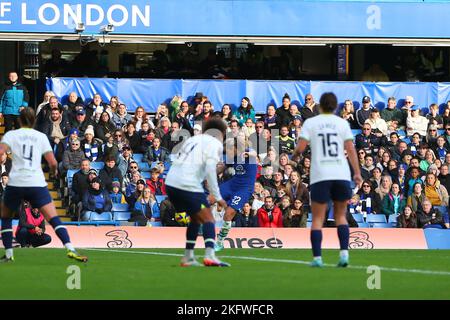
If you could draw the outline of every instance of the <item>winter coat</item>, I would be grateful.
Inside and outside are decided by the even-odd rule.
[[[28,107],[29,95],[27,89],[23,84],[17,83],[14,85],[11,83],[7,83],[2,89],[0,96],[0,113],[7,115],[19,115],[19,109],[22,107]]]
[[[84,193],[83,198],[83,211],[92,211],[96,212],[96,197],[94,193],[93,194],[92,189],[90,189]],[[102,190],[100,191],[100,195],[104,200],[104,204],[103,208],[100,212],[111,212],[112,208],[112,202],[108,192],[106,190]]]
[[[269,214],[269,210],[266,209],[264,205],[257,211],[258,223],[259,227],[275,227],[275,228],[279,227],[283,227],[283,218],[281,210],[276,206],[271,210],[272,219],[270,219]]]
[[[112,184],[113,180],[118,180],[122,186],[123,178],[123,177],[120,171],[116,166],[113,168],[109,168],[106,164],[104,168],[100,170],[99,174],[99,178],[101,179],[103,186],[108,192],[112,192]]]
[[[131,115],[127,113],[123,116],[118,115],[120,114],[114,113],[113,113],[111,121],[115,126],[118,129],[123,129],[123,127],[129,123],[132,119],[132,117]]]
[[[80,147],[79,149],[75,151],[71,150],[70,149],[65,151],[63,157],[63,168],[66,170],[70,170],[79,169],[82,161],[85,157],[84,152],[83,152]]]
[[[255,111],[252,107],[250,110],[239,107],[233,114],[233,115],[239,123],[241,127],[242,127],[249,118],[255,123],[256,121],[255,115],[256,115]]]
[[[382,205],[381,212],[382,213],[388,216],[389,215],[395,214],[394,209],[394,198],[392,194],[393,193],[387,193],[389,194],[385,195],[382,201]],[[401,193],[400,195],[399,204],[397,210],[397,214],[402,212],[406,205],[406,199]]]
[[[168,162],[170,158],[169,159],[170,154],[169,150],[165,149],[166,148],[160,147],[159,149],[161,152],[159,156],[157,156],[155,155],[153,147],[149,147],[144,157],[144,160],[148,160],[147,161],[150,166],[152,163],[157,161]]]

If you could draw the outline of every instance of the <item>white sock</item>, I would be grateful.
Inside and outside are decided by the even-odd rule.
[[[194,259],[194,250],[192,249],[185,249],[185,255],[184,257],[188,260]]]
[[[320,256],[316,256],[318,257],[313,257],[314,261],[321,261],[322,259],[322,257]]]
[[[340,258],[348,259],[349,255],[348,250],[340,250]]]
[[[13,257],[13,250],[12,248],[10,249],[6,249],[5,252],[6,258],[8,258],[8,259],[12,257]]]
[[[205,257],[210,258],[215,258],[215,253],[214,248],[208,247],[205,250]]]
[[[69,242],[65,244],[65,246],[68,250],[73,251],[75,251],[75,249],[73,245]]]

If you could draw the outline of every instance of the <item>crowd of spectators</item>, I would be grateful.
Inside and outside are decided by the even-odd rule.
[[[127,204],[132,212],[130,221],[143,226],[150,222],[159,221],[164,225],[177,225],[173,208],[168,199],[158,203],[157,196],[165,196],[165,175],[170,165],[172,156],[186,139],[186,132],[192,135],[201,133],[201,122],[213,117],[221,117],[229,125],[228,134],[233,137],[243,136],[257,153],[258,173],[252,197],[235,219],[235,226],[252,227],[306,227],[310,210],[309,188],[310,150],[306,150],[298,159],[292,157],[304,121],[319,114],[320,107],[311,93],[305,96],[304,105],[299,107],[292,103],[288,93],[281,98],[281,106],[268,105],[266,114],[256,115],[249,97],[243,97],[238,108],[234,112],[228,103],[218,108],[199,92],[191,103],[176,96],[169,104],[160,104],[155,115],[150,115],[141,107],[132,106],[132,114],[116,95],[106,102],[99,94],[93,95],[91,103],[85,104],[75,91],[71,93],[63,104],[52,92],[48,91],[37,109],[36,129],[47,135],[59,164],[59,187],[63,195],[66,188],[71,212],[75,219],[89,220],[96,215],[110,215],[113,203]],[[354,185],[354,194],[348,205],[348,215],[351,225],[357,226],[352,214],[385,215],[388,222],[393,215],[399,228],[448,228],[450,144],[450,102],[441,116],[436,105],[431,105],[428,115],[423,115],[411,96],[405,97],[405,106],[397,106],[394,96],[388,99],[386,108],[380,111],[372,105],[371,98],[364,95],[361,108],[355,112],[352,101],[346,100],[339,115],[348,121],[353,130],[364,182],[360,187]],[[231,169],[222,165],[218,181],[224,181],[232,175]],[[3,173],[10,169],[10,160],[5,157],[0,162],[3,189]],[[67,175],[75,170],[69,186]]]

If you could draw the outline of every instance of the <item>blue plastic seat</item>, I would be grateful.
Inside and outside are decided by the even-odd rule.
[[[372,226],[372,228],[392,228],[391,224],[389,223],[373,223]]]
[[[112,221],[112,214],[109,212],[104,212],[100,214],[96,214],[92,213],[89,219],[89,221]]]
[[[162,227],[162,223],[159,221],[154,221],[156,222],[151,222],[152,227]]]
[[[359,224],[358,222],[358,227],[361,228],[370,228],[370,225],[368,223],[364,222],[360,222]]]
[[[353,129],[351,130],[353,135],[354,136],[355,136],[362,133],[362,130],[360,129]]]
[[[148,172],[150,171],[150,167],[148,163],[146,162],[138,162],[139,170],[142,172]]]
[[[396,227],[397,225],[397,219],[398,215],[392,214],[393,215],[389,215],[388,222],[389,223],[390,223],[392,227]]]
[[[67,184],[69,189],[71,189],[73,177],[75,173],[79,171],[78,169],[71,169],[67,171]]]
[[[95,170],[99,171],[104,168],[104,162],[91,162],[90,167],[91,165],[91,169],[95,169]]]
[[[151,176],[150,172],[142,172],[141,175],[143,178],[144,179],[146,180],[151,178]]]
[[[129,211],[129,205],[127,203],[123,204],[121,204],[113,203],[112,208],[112,212],[124,212]]]
[[[113,212],[114,220],[115,221],[128,221],[131,217],[131,212],[125,211],[115,211],[117,212]]]
[[[387,223],[386,216],[383,214],[368,214],[366,218],[366,222],[370,224],[375,223]]]
[[[353,216],[353,217],[358,224],[364,222],[363,215],[360,213],[356,213],[351,215]]]
[[[133,154],[133,159],[138,163],[142,162],[143,160],[144,155],[140,153],[137,153]]]
[[[308,213],[307,221],[310,222],[312,222],[312,213]]]
[[[155,197],[158,204],[161,204],[167,197],[167,195],[156,195]]]
[[[307,221],[307,228],[311,228],[312,224],[312,222]]]

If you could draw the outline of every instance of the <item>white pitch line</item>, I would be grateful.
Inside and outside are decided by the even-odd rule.
[[[231,259],[236,259],[269,262],[286,263],[307,265],[311,263],[308,261],[297,260],[279,259],[265,258],[242,256],[220,256],[220,258]],[[408,273],[414,273],[432,275],[439,275],[450,276],[450,272],[444,271],[425,270],[419,269],[407,269],[399,268],[383,267],[379,267],[381,271],[386,271]],[[137,254],[155,255],[164,256],[172,256],[181,257],[185,255],[179,254],[159,252],[137,251],[124,250],[110,249],[102,249],[86,248],[82,250],[92,251],[111,252],[115,252]],[[367,270],[368,266],[349,265],[347,268],[350,269],[354,269]],[[331,267],[337,267],[333,264],[324,264],[324,266]]]

